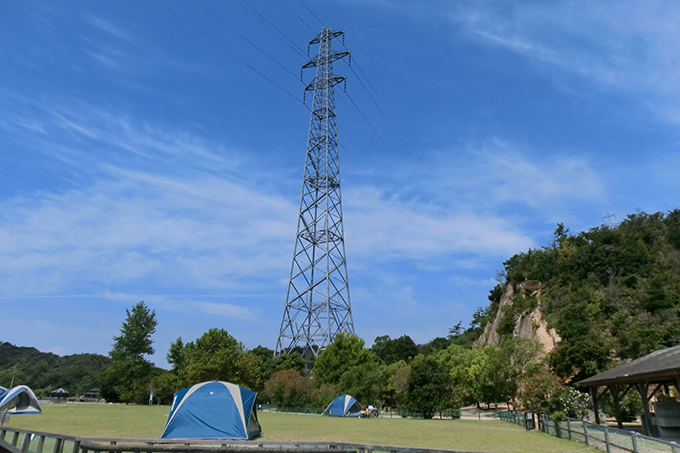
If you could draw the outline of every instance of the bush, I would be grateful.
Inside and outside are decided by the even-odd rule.
[[[567,387],[559,396],[559,400],[561,407],[561,409],[568,417],[582,419],[586,417],[590,404],[590,399],[588,394],[577,390],[572,387]]]
[[[551,412],[551,407],[554,403],[555,399],[564,391],[564,384],[560,378],[548,370],[544,370],[526,375],[520,384],[519,399],[520,405],[525,409],[535,413],[547,413]]]

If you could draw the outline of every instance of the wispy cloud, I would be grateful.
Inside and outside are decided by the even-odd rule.
[[[133,39],[131,33],[118,26],[115,25],[110,22],[98,17],[91,15],[86,15],[85,18],[86,22],[95,27],[121,40],[126,41],[132,41]]]
[[[451,212],[475,212],[485,223],[479,225],[480,231],[485,231],[484,225],[493,225],[495,221],[486,219],[484,213],[492,218],[503,219],[506,228],[516,228],[526,234],[526,222],[535,222],[539,218],[543,221],[565,221],[575,212],[602,209],[608,202],[613,181],[610,176],[588,158],[576,155],[570,150],[552,150],[545,152],[517,143],[493,137],[458,149],[447,149],[437,153],[433,161],[437,177],[448,194]],[[514,241],[511,246],[528,244]]]
[[[79,102],[42,99],[40,103],[13,96],[13,105],[23,105],[16,116],[0,109],[0,118],[18,132],[33,121],[42,132],[29,135],[19,134],[22,146],[34,149],[49,159],[64,161],[66,173],[88,173],[88,182],[57,192],[38,192],[4,200],[0,222],[0,269],[5,269],[5,294],[34,294],[67,291],[80,281],[112,286],[144,281],[165,282],[191,287],[220,288],[250,287],[260,279],[282,281],[287,273],[295,229],[298,200],[285,198],[258,182],[268,175],[252,176],[255,164],[221,146],[185,132],[142,122]],[[388,196],[376,187],[355,187],[345,192],[347,238],[357,263],[375,260],[406,259],[420,260],[463,252],[505,256],[532,245],[532,240],[503,218],[470,210],[437,211]]]
[[[534,2],[515,2],[511,4],[492,2],[465,2],[457,4],[450,16],[466,38],[506,49],[525,56],[538,64],[537,71],[554,69],[578,75],[596,84],[597,89],[611,91],[627,97],[632,96],[642,105],[653,110],[659,117],[676,124],[680,122],[680,61],[677,50],[680,32],[674,19],[680,14],[680,5],[675,2],[662,0],[645,2],[625,1],[617,3],[615,9],[590,2],[564,2],[559,4]]]

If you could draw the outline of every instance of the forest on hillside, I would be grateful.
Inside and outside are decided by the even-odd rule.
[[[97,387],[97,378],[101,370],[110,364],[110,359],[104,356],[96,354],[78,354],[63,356],[39,351],[32,347],[19,347],[3,341],[0,345],[0,386],[7,387],[20,384],[27,385],[41,394],[46,394],[61,387],[68,391],[72,395],[83,394],[93,387]]]
[[[501,324],[497,332],[503,337],[511,335],[516,319],[524,311],[534,308],[538,302],[536,294],[517,294],[512,305],[500,306],[501,296],[511,284],[516,291],[520,285],[539,289],[541,306],[550,327],[555,328],[563,340],[547,357],[551,369],[567,382],[576,382],[605,370],[625,360],[638,358],[656,350],[680,344],[680,209],[666,213],[638,213],[630,215],[617,226],[602,225],[577,234],[570,234],[563,224],[559,224],[549,245],[517,254],[505,261],[500,283],[490,292],[490,306],[478,311],[470,329],[460,335],[458,341],[467,341],[478,336],[485,324],[495,317],[499,309],[503,310]]]

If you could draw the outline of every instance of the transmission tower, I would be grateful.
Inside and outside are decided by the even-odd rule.
[[[346,265],[341,197],[334,86],[346,80],[344,76],[333,75],[333,62],[349,55],[349,51],[332,51],[332,39],[345,35],[343,31],[333,31],[324,27],[320,34],[310,41],[308,45],[319,44],[318,56],[303,65],[302,69],[316,67],[316,76],[305,88],[305,92],[313,90],[313,97],[297,232],[285,306],[275,352],[277,356],[283,352],[289,352],[296,346],[303,347],[306,369],[311,358],[310,353],[316,358],[322,348],[331,343],[337,333],[346,331],[354,333]]]

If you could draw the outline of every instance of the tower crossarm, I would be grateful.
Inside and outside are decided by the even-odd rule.
[[[328,61],[333,62],[342,58],[346,56],[350,55],[350,51],[337,51],[332,53],[328,55],[321,55],[313,58],[303,65],[302,64],[302,69],[310,68],[311,67],[315,67],[321,64],[326,64]]]
[[[324,40],[330,41],[335,38],[344,34],[344,31],[340,30],[330,30],[325,27],[322,32],[314,38],[308,42],[309,45],[320,44]]]
[[[304,91],[312,91],[317,89],[320,84],[324,84],[328,82],[332,87],[342,82],[346,79],[345,76],[334,76],[326,79],[318,80],[316,78],[305,87]]]

